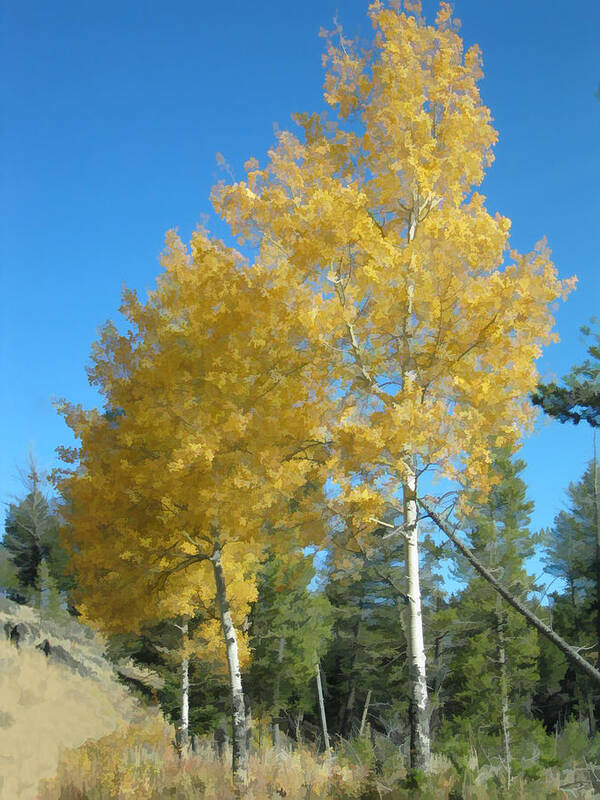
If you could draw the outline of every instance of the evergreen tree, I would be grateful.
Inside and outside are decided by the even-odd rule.
[[[258,595],[250,616],[250,645],[253,655],[248,678],[249,693],[260,712],[268,714],[272,721],[273,744],[278,747],[281,722],[288,720],[295,735],[305,714],[317,721],[316,695],[314,682],[316,666],[326,648],[330,635],[332,621],[330,604],[324,594],[309,587],[315,576],[315,571],[311,557],[297,552],[279,556],[269,553],[263,563],[259,578]]]
[[[558,512],[552,527],[545,532],[545,543],[547,548],[546,571],[564,581],[565,588],[552,593],[552,618],[554,629],[575,643],[586,657],[597,664],[600,659],[600,552],[598,510],[599,500],[599,471],[595,456],[579,481],[568,486],[569,509]],[[590,732],[596,732],[600,716],[600,696],[596,687],[585,677],[577,675],[565,665],[560,686],[564,695],[560,708],[562,719],[556,717],[553,722],[560,725],[570,713],[577,711],[580,717],[587,719]]]
[[[544,540],[547,550],[545,571],[566,581],[566,593],[573,607],[580,607],[591,602],[596,589],[595,583],[596,569],[596,522],[595,479],[596,465],[592,459],[579,482],[571,482],[567,490],[569,509],[560,511],[555,518],[553,526],[545,531]]]
[[[46,497],[42,490],[43,480],[32,458],[29,472],[25,480],[27,491],[26,496],[18,502],[9,505],[5,520],[4,549],[15,570],[18,586],[10,590],[10,597],[21,602],[31,601],[43,606],[52,592],[56,598],[57,593],[72,588],[72,580],[66,573],[68,557],[66,552],[59,543],[60,518],[55,504]]]
[[[549,549],[548,572],[564,579],[567,585],[567,595],[555,592],[553,596],[554,627],[578,643],[580,652],[587,652],[595,660],[596,668],[600,667],[600,476],[596,448],[596,428],[600,427],[600,331],[592,333],[589,326],[582,326],[581,333],[596,340],[586,349],[590,357],[581,364],[573,367],[563,379],[564,387],[554,383],[538,385],[537,393],[532,395],[533,403],[541,406],[546,413],[563,423],[568,421],[577,424],[584,419],[594,430],[594,459],[579,484],[570,484],[568,492],[572,504],[569,512],[562,511],[555,519],[554,526],[547,533],[547,544]],[[567,695],[560,710],[567,713],[577,707],[582,717],[582,705],[587,708],[590,732],[596,732],[600,713],[600,699],[597,688],[593,688],[588,678],[576,675],[572,669],[567,669],[562,682]],[[593,317],[592,322],[597,324],[599,320]]]
[[[137,665],[148,669],[160,679],[160,686],[141,680],[136,676],[124,678],[129,686],[147,699],[158,701],[166,717],[176,726],[181,738],[189,739],[193,735],[204,735],[212,731],[227,711],[228,695],[227,678],[218,653],[202,639],[201,630],[208,616],[199,610],[197,615],[187,621],[188,631],[183,636],[183,619],[170,619],[141,626],[139,631],[128,633],[114,633],[109,636],[108,655],[117,665],[124,659],[130,659]],[[186,713],[183,708],[182,688],[183,666],[187,659],[187,726],[182,718]]]
[[[532,718],[532,698],[539,680],[538,663],[539,649],[536,632],[527,626],[525,619],[509,607],[482,577],[457,562],[457,576],[468,582],[458,599],[459,614],[453,635],[453,657],[449,696],[446,702],[447,723],[443,727],[443,737],[451,750],[448,738],[454,736],[454,746],[462,738],[464,747],[466,724],[470,728],[475,745],[488,756],[501,757],[505,764],[507,779],[510,783],[515,756],[531,755],[531,744],[543,745],[544,735],[541,725]],[[534,553],[534,539],[528,529],[533,503],[526,499],[526,486],[520,475],[525,466],[523,460],[511,458],[509,449],[496,450],[494,466],[502,478],[483,502],[470,501],[473,510],[465,524],[471,539],[473,550],[499,580],[523,601],[534,587],[523,562]]]
[[[568,374],[562,379],[565,386],[560,386],[554,382],[546,384],[538,384],[537,391],[532,396],[532,402],[542,407],[545,413],[556,418],[563,423],[569,421],[577,425],[582,419],[595,428],[600,427],[600,331],[592,334],[589,326],[582,326],[581,331],[587,336],[593,336],[597,343],[589,345],[587,352],[592,357],[587,359],[580,365],[574,366]],[[594,317],[593,322],[599,321]]]
[[[13,597],[18,594],[19,586],[18,574],[9,552],[4,545],[0,542],[0,595],[5,596],[9,595]]]
[[[367,720],[380,730],[395,728],[392,719],[400,716],[406,729],[408,706],[408,695],[406,689],[406,641],[404,632],[398,623],[405,605],[400,564],[391,565],[382,552],[372,552],[369,557],[358,555],[352,560],[347,556],[330,564],[326,593],[335,611],[334,636],[325,660],[325,670],[328,677],[328,715],[332,731],[346,738],[357,732],[361,722],[368,692],[371,711]]]
[[[335,610],[334,636],[325,661],[328,678],[328,714],[332,731],[347,739],[360,731],[367,721],[372,728],[389,735],[398,743],[409,745],[407,734],[410,729],[410,695],[408,691],[407,602],[404,538],[392,522],[381,522],[379,527],[366,532],[355,530],[352,519],[348,518],[338,525],[332,536],[326,592]],[[433,621],[443,599],[434,567],[438,554],[429,537],[424,536],[420,562],[422,604],[426,647],[428,658],[432,707],[436,707],[440,684],[443,676],[441,638]]]

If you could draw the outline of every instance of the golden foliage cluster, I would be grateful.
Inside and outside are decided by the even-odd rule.
[[[266,543],[282,549],[324,540],[320,512],[325,501],[362,527],[397,504],[398,490],[409,474],[433,467],[439,475],[485,492],[496,478],[490,468],[492,446],[501,442],[515,447],[534,419],[528,395],[537,383],[536,361],[544,346],[554,341],[552,305],[574,287],[575,279],[560,280],[544,242],[525,255],[509,247],[510,220],[489,212],[479,191],[497,136],[479,92],[481,61],[477,47],[465,51],[445,2],[432,26],[422,20],[419,3],[372,3],[368,10],[376,34],[371,50],[363,51],[338,29],[327,34],[325,96],[333,116],[296,114],[298,132],[280,131],[264,167],[249,159],[245,181],[215,186],[213,205],[235,234],[255,246],[253,263],[199,229],[187,248],[174,233],[169,234],[158,286],[143,304],[133,292],[125,292],[121,310],[131,328],[124,334],[108,323],[94,349],[90,378],[107,400],[103,414],[64,404],[62,412],[82,446],[64,454],[65,462],[79,463],[57,481],[69,505],[67,513],[84,614],[109,629],[129,629],[144,618],[186,615],[213,602],[214,591],[208,558],[224,546],[224,568],[238,625],[254,595],[253,566]],[[336,501],[325,498],[322,488],[327,476],[339,488]]]
[[[490,485],[490,450],[497,436],[515,446],[532,424],[533,412],[527,397],[539,378],[535,365],[543,346],[555,340],[551,305],[574,287],[575,279],[560,281],[544,241],[524,256],[509,247],[510,220],[488,211],[478,188],[492,159],[492,147],[497,138],[488,108],[482,103],[477,84],[482,76],[480,53],[475,46],[465,53],[445,2],[432,26],[423,22],[418,4],[385,6],[377,1],[368,10],[376,33],[372,49],[364,53],[338,29],[327,34],[325,98],[336,116],[298,114],[299,135],[281,130],[264,169],[252,162],[244,182],[219,184],[212,193],[215,207],[237,235],[256,244],[260,262],[268,265],[300,305],[312,356],[321,363],[321,379],[335,383],[341,403],[328,436],[339,445],[331,468],[351,504],[358,499],[349,479],[361,470],[399,478],[387,498],[392,497],[406,471],[407,461],[416,458],[419,468],[434,464],[439,474],[485,491]],[[365,492],[366,517],[374,511],[370,492]]]
[[[132,331],[123,336],[109,323],[94,349],[91,378],[106,397],[105,414],[64,405],[65,419],[82,443],[76,454],[78,468],[59,477],[58,484],[68,503],[69,539],[85,618],[99,622],[106,629],[129,630],[145,619],[192,614],[199,607],[210,608],[215,593],[210,559],[217,546],[221,548],[230,604],[238,622],[246,616],[255,595],[253,576],[257,559],[265,545],[264,521],[285,519],[290,502],[301,493],[314,468],[312,460],[293,460],[296,443],[311,437],[311,418],[297,412],[313,403],[308,386],[291,378],[303,365],[303,356],[292,344],[298,336],[296,318],[270,289],[267,271],[247,268],[233,251],[197,231],[189,252],[173,233],[163,260],[165,270],[147,303],[142,304],[133,293],[126,293],[122,309]]]

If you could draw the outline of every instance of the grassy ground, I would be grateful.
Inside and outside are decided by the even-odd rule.
[[[459,775],[450,762],[442,756],[434,756],[430,775],[409,780],[394,748],[383,737],[376,750],[385,758],[375,766],[372,749],[366,740],[343,743],[331,756],[317,755],[310,746],[293,749],[289,746],[277,751],[268,747],[252,753],[250,765],[250,784],[243,797],[249,800],[318,800],[480,800],[573,800],[591,800],[600,796],[593,790],[596,777],[593,768],[541,770],[535,779],[519,777],[506,786],[502,769],[491,766],[471,768]],[[235,800],[230,771],[230,753],[226,752],[222,761],[218,759],[208,741],[201,743],[199,752],[180,761],[172,745],[172,731],[155,721],[152,725],[135,725],[64,754],[55,778],[42,782],[39,800],[160,800],[168,798],[179,800]]]
[[[0,629],[8,635],[20,624],[20,645],[0,637],[0,799],[5,800],[179,800],[234,800],[230,769],[231,753],[226,750],[220,761],[208,740],[200,743],[198,751],[180,760],[173,746],[174,732],[156,709],[142,708],[117,679],[114,669],[103,657],[104,642],[65,614],[60,620],[47,618],[31,608],[0,600]],[[555,743],[557,767],[542,769],[533,764],[508,787],[502,763],[478,764],[476,757],[459,772],[446,757],[435,755],[429,775],[408,777],[397,748],[385,736],[375,736],[375,749],[368,737],[339,743],[329,756],[318,754],[312,746],[294,747],[289,741],[279,751],[253,743],[247,800],[491,800],[589,800],[600,797],[600,742],[590,742],[576,722],[570,723]]]
[[[36,800],[39,780],[56,774],[61,753],[66,748],[76,748],[88,740],[104,736],[123,724],[145,719],[150,712],[141,708],[117,679],[113,669],[102,657],[103,643],[88,630],[74,622],[43,619],[34,609],[1,600],[0,605],[0,628],[6,633],[20,624],[21,642],[18,648],[7,639],[0,639],[0,797],[4,800]],[[41,648],[46,641],[52,649],[48,657]]]

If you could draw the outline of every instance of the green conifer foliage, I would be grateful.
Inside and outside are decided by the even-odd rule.
[[[591,336],[596,342],[589,345],[587,351],[591,358],[586,359],[582,364],[574,366],[563,379],[564,386],[560,386],[553,382],[546,384],[538,384],[537,392],[532,395],[532,402],[542,407],[545,413],[558,419],[562,423],[571,422],[577,425],[582,419],[594,428],[600,427],[600,331],[592,333],[589,326],[584,326],[580,329],[584,335]],[[599,320],[593,317],[593,321],[598,325]]]
[[[580,609],[591,603],[595,589],[596,559],[596,513],[594,477],[595,465],[592,460],[578,483],[571,482],[567,490],[569,506],[568,510],[562,510],[555,518],[553,526],[544,532],[545,543],[548,553],[546,561],[546,571],[564,580],[566,584],[566,595],[572,606]],[[571,632],[580,632],[578,627]]]
[[[441,738],[451,749],[462,738],[463,749],[470,742],[487,758],[502,758],[509,782],[517,759],[522,764],[524,759],[534,757],[544,745],[545,738],[541,724],[532,717],[531,704],[539,678],[538,665],[539,648],[536,632],[527,626],[525,619],[508,606],[486,581],[457,561],[457,576],[468,582],[457,603],[458,614],[452,634],[453,656],[445,711],[446,719],[442,726]],[[507,448],[496,451],[494,467],[501,474],[501,481],[490,492],[485,502],[472,503],[474,511],[464,525],[470,536],[473,549],[494,575],[522,601],[533,588],[533,580],[526,572],[523,561],[533,554],[535,539],[528,529],[533,503],[526,499],[526,486],[520,475],[525,466],[522,460],[512,458]]]
[[[167,619],[154,623],[143,624],[137,632],[110,634],[108,652],[110,659],[118,664],[123,660],[131,659],[138,667],[147,668],[161,679],[161,686],[142,682],[136,677],[125,677],[128,686],[144,697],[159,702],[166,717],[176,726],[180,723],[181,705],[181,687],[180,668],[182,653],[181,619]],[[228,695],[227,678],[220,663],[199,647],[199,654],[189,659],[189,736],[210,734],[227,711]],[[197,629],[207,619],[207,614],[200,610],[189,622],[189,634],[193,638]]]
[[[0,544],[0,595],[13,595],[18,594],[19,582],[16,568],[10,556],[9,552],[3,544]]]
[[[580,652],[593,663],[600,661],[600,582],[598,578],[600,551],[598,515],[598,465],[595,458],[588,465],[580,481],[571,483],[567,489],[568,509],[559,511],[552,527],[543,532],[547,550],[546,571],[562,580],[562,586],[552,593],[552,622],[555,630],[581,648]],[[561,676],[562,702],[550,716],[552,724],[561,727],[567,717],[575,713],[586,719],[590,732],[595,732],[600,722],[600,694],[587,678],[576,674],[564,665]]]
[[[66,574],[68,557],[66,552],[59,543],[59,514],[53,502],[47,498],[42,490],[42,478],[32,460],[26,480],[27,494],[22,500],[9,504],[5,520],[5,532],[3,540],[4,550],[16,573],[17,587],[7,587],[12,598],[22,602],[29,601],[36,605],[44,604],[46,596],[50,590],[56,594],[61,591],[68,591],[72,586],[72,579]],[[51,601],[56,604],[56,597]]]
[[[269,553],[262,566],[257,597],[250,618],[250,643],[252,658],[247,684],[253,703],[259,714],[271,717],[274,744],[278,745],[279,731],[286,728],[294,732],[307,714],[317,726],[315,675],[316,664],[326,649],[331,633],[332,618],[330,605],[324,594],[308,588],[315,575],[312,558],[299,551],[278,557]]]
[[[390,565],[383,554],[373,552],[369,558],[357,556],[352,566],[349,560],[331,565],[326,592],[335,612],[334,637],[325,660],[329,692],[328,710],[330,715],[332,732],[347,738],[358,732],[367,695],[371,691],[368,722],[382,730],[395,727],[392,721],[396,715],[406,720],[408,704],[405,667],[406,657],[406,641],[399,623],[404,605],[401,569],[398,564]]]

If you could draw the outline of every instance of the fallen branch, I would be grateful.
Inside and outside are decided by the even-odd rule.
[[[419,498],[418,502],[421,507],[465,557],[482,577],[517,611],[540,633],[555,644],[572,664],[588,675],[600,687],[600,672],[589,662],[579,654],[578,650],[570,645],[540,619],[523,603],[502,585],[480,561],[470,548],[457,538],[450,525],[441,518],[423,499]]]

